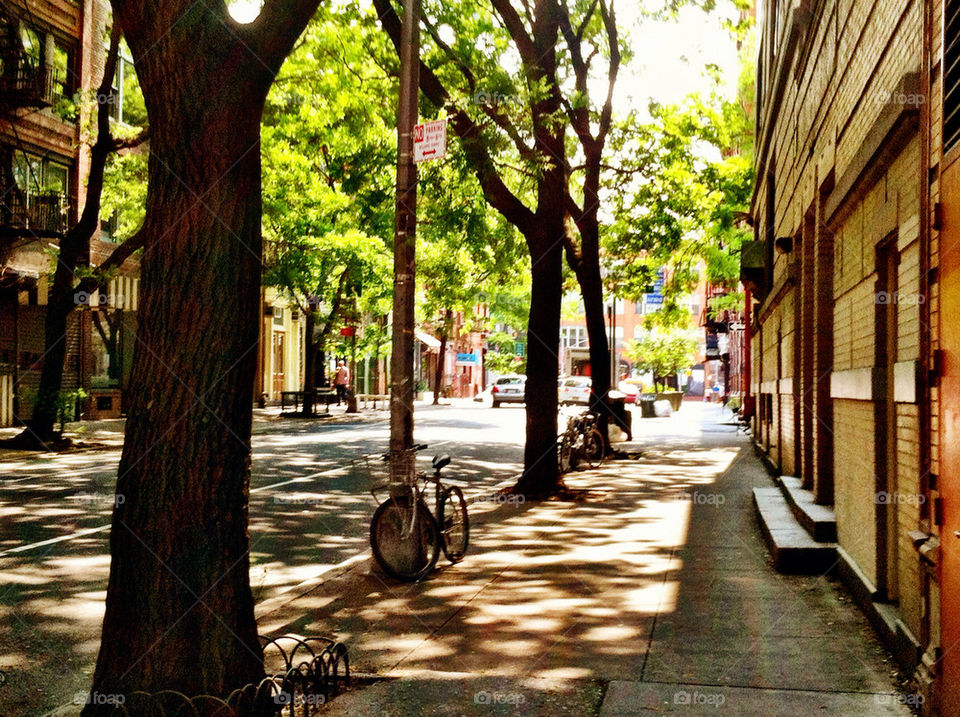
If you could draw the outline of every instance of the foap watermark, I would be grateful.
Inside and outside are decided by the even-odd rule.
[[[478,705],[511,705],[518,706],[526,703],[526,697],[521,693],[503,692],[482,690],[474,694],[474,703]]]
[[[675,705],[692,706],[710,706],[719,708],[725,704],[726,698],[724,694],[712,692],[702,692],[698,690],[691,691],[681,690],[673,694],[675,695],[673,701]]]
[[[72,500],[84,505],[95,506],[118,506],[125,503],[125,496],[121,494],[82,493],[72,496]]]
[[[515,506],[523,505],[526,501],[524,494],[500,493],[495,494],[482,495],[473,497],[468,501],[470,504],[479,503],[491,503],[499,505],[508,505]]]
[[[921,93],[917,93],[897,91],[887,93],[878,93],[874,95],[875,102],[880,105],[887,105],[891,104],[909,107],[914,107],[918,108],[926,103],[926,96]]]
[[[126,699],[124,694],[102,693],[95,691],[89,693],[85,692],[76,692],[73,699],[73,704],[78,706],[83,705],[91,705],[100,706],[111,705],[119,707],[125,704]]]
[[[903,693],[891,694],[875,694],[875,700],[876,704],[886,706],[898,704],[910,707],[919,708],[924,703],[925,699],[923,695],[919,694],[901,694]]]
[[[675,497],[680,500],[689,501],[695,505],[703,505],[717,507],[722,507],[726,501],[725,495],[718,493],[704,493],[697,491],[690,492],[683,490],[676,492]]]
[[[474,104],[481,105],[490,105],[495,107],[500,106],[514,104],[518,105],[522,103],[522,99],[517,95],[508,94],[483,90],[479,90],[470,98]]]
[[[74,293],[74,301],[77,306],[101,307],[112,306],[124,306],[124,295],[120,294],[113,294],[98,292],[91,293],[81,290]]]
[[[315,495],[301,495],[295,494],[293,495],[274,495],[273,502],[278,505],[301,506],[306,506],[311,507],[323,504],[323,498]]]
[[[926,496],[922,494],[901,493],[894,491],[892,494],[885,491],[880,491],[875,494],[875,503],[889,505],[907,505],[918,506],[924,504],[926,500]]]
[[[291,705],[303,707],[307,706],[314,707],[319,707],[326,704],[326,695],[321,693],[313,694],[314,693],[306,694],[300,693],[292,694],[287,691],[282,691],[274,695],[273,699],[275,704],[283,706]]]
[[[882,291],[877,291],[874,296],[875,304],[886,305],[884,304],[903,305],[921,305],[926,302],[926,298],[923,294],[911,293],[904,293],[897,291],[892,292]]]

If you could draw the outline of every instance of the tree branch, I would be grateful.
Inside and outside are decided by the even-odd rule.
[[[241,25],[234,23],[236,31],[243,37],[244,41],[272,73],[271,80],[275,77],[284,60],[290,52],[320,4],[320,0],[265,0],[260,13],[255,21],[247,25]]]
[[[459,138],[464,151],[472,165],[486,200],[523,234],[527,234],[535,230],[535,215],[509,189],[497,171],[488,147],[481,134],[482,129],[471,119],[467,113],[453,103],[447,90],[432,69],[420,61],[420,89],[435,106],[446,109],[451,116],[453,129]],[[401,23],[390,0],[372,0],[381,24],[399,54]]]

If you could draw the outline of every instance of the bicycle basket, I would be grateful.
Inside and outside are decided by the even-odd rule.
[[[382,456],[367,456],[351,461],[351,476],[355,479],[362,479],[369,478],[373,484],[372,491],[375,497],[377,491],[388,489],[391,496],[407,495],[416,480],[416,452],[412,450],[389,454],[389,460]]]

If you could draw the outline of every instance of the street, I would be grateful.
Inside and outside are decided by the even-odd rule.
[[[752,710],[788,697],[798,705],[820,704],[845,714],[880,714],[893,688],[883,656],[865,621],[827,579],[781,577],[772,572],[748,506],[749,487],[769,482],[744,437],[736,434],[728,412],[716,405],[689,401],[673,417],[637,420],[631,451],[643,451],[642,459],[609,462],[599,471],[569,474],[567,482],[581,497],[525,506],[483,499],[514,480],[520,467],[525,412],[521,406],[498,408],[466,401],[440,407],[417,406],[416,439],[431,445],[426,454],[448,452],[454,458],[445,478],[463,488],[471,505],[471,548],[465,561],[451,568],[443,559],[436,574],[416,587],[392,583],[371,567],[366,530],[375,506],[367,478],[349,469],[352,459],[386,449],[388,416],[384,410],[306,420],[259,410],[255,419],[250,517],[251,575],[261,633],[331,634],[346,643],[354,671],[399,678],[394,697],[383,697],[390,682],[334,701],[334,714],[377,711],[366,699],[411,704],[414,711],[452,710],[450,714],[483,713],[487,694],[527,700],[522,712],[620,714],[625,707],[679,704],[687,692]],[[106,450],[1,462],[0,627],[0,714],[77,714],[76,699],[85,697],[96,655],[109,565],[108,534],[118,450]],[[467,674],[474,697],[460,695]]]
[[[0,463],[0,671],[7,673],[7,684],[0,693],[0,704],[17,693],[52,693],[41,701],[49,710],[87,686],[95,657],[109,567],[109,527],[114,491],[119,449],[17,458]],[[368,522],[377,504],[368,491],[372,481],[350,468],[352,460],[387,450],[389,414],[383,409],[348,417],[336,408],[331,418],[304,419],[279,415],[276,409],[255,412],[250,510],[251,583],[257,603],[280,598],[288,590],[368,551]],[[461,486],[470,500],[487,493],[516,476],[521,467],[525,414],[522,406],[507,406],[494,410],[485,404],[464,401],[444,406],[417,405],[416,441],[429,444],[425,457],[448,452],[454,460],[444,473],[450,483]]]

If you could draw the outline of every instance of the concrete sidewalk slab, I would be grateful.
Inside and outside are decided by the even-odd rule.
[[[694,684],[673,684],[615,681],[608,685],[599,714],[603,717],[648,714],[714,715],[720,712],[741,715],[762,715],[766,717],[793,717],[809,714],[842,715],[846,717],[882,717],[886,715],[903,715],[905,708],[898,695],[891,693],[859,693],[825,692],[772,689],[754,689]]]

